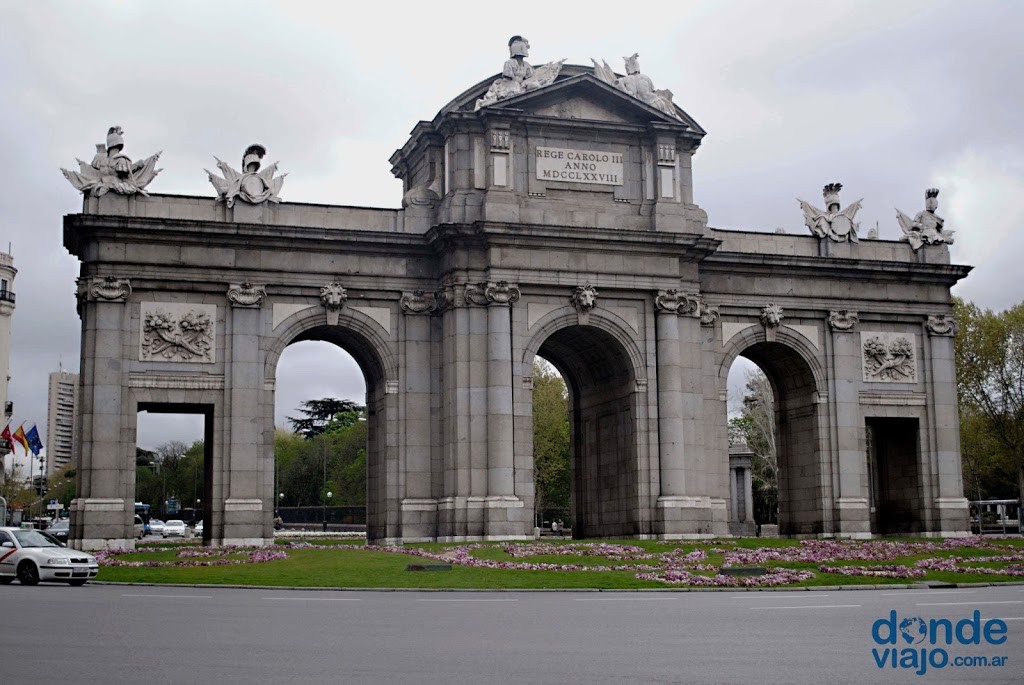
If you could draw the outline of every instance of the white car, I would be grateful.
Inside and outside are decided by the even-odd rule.
[[[159,519],[154,518],[149,521],[150,531],[150,535],[162,535],[164,528],[164,522]]]
[[[183,538],[187,536],[187,527],[183,520],[169,520],[165,522],[162,534],[162,538],[175,537],[181,537]]]
[[[8,584],[17,578],[22,585],[37,585],[40,581],[51,582],[65,582],[77,587],[98,575],[98,564],[95,557],[82,551],[67,548],[51,536],[37,530],[5,527],[0,529],[0,584]]]
[[[204,530],[204,522],[201,520],[197,522],[193,530],[193,535],[196,537],[202,537]]]

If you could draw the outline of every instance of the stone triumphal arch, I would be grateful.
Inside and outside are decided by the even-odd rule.
[[[351,352],[366,378],[368,409],[368,537],[375,541],[508,539],[533,534],[532,361],[539,354],[559,368],[570,389],[574,525],[577,535],[673,538],[730,534],[732,524],[749,523],[750,503],[728,465],[726,382],[729,366],[740,355],[764,368],[776,393],[781,533],[795,535],[947,534],[965,531],[954,376],[950,288],[969,268],[951,264],[933,190],[924,212],[899,218],[907,239],[892,242],[858,234],[856,202],[842,210],[839,183],[825,186],[825,210],[803,201],[807,235],[714,230],[692,196],[692,160],[706,132],[628,59],[624,77],[607,66],[529,65],[524,40],[515,37],[505,69],[454,98],[432,120],[420,122],[390,160],[405,189],[401,210],[283,203],[277,165],[263,166],[263,146],[249,146],[240,171],[221,161],[211,178],[216,198],[149,194],[157,156],[134,161],[124,153],[124,133],[114,126],[93,160],[64,175],[85,194],[83,212],[64,218],[64,246],[81,260],[78,294],[82,341],[77,499],[72,504],[72,544],[86,548],[131,546],[137,411],[197,412],[206,418],[205,536],[211,544],[266,543],[272,539],[274,385],[277,362],[286,346],[300,340],[327,340]]]

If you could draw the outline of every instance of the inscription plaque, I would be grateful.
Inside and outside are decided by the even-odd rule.
[[[541,180],[606,185],[623,185],[623,155],[615,152],[545,147],[538,146],[535,150],[535,163],[537,179]]]

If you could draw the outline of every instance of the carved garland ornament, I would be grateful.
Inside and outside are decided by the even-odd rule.
[[[897,382],[916,383],[915,341],[912,335],[897,333],[866,333],[862,334],[864,380],[871,382]]]

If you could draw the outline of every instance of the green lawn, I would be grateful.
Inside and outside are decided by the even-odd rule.
[[[312,541],[313,547],[280,543],[272,551],[285,551],[287,558],[256,562],[249,560],[250,550],[204,549],[195,544],[141,545],[136,552],[114,555],[102,563],[98,580],[114,582],[349,588],[495,589],[647,589],[680,588],[711,581],[725,561],[735,566],[810,572],[814,577],[785,583],[778,587],[905,584],[931,581],[953,583],[1024,581],[1024,576],[927,569],[922,577],[894,578],[821,572],[820,566],[861,566],[869,568],[897,565],[913,568],[917,561],[1013,555],[1010,561],[968,561],[959,565],[1024,572],[1024,539],[986,540],[967,546],[951,541],[952,549],[942,548],[942,542],[913,539],[875,541],[871,543],[800,542],[789,540],[746,539],[675,543],[630,540],[580,541],[547,539],[541,542],[509,547],[521,553],[511,556],[501,542],[469,545],[431,543],[406,547],[444,557],[437,559],[396,551],[366,550],[361,542],[334,540]],[[679,585],[636,577],[641,570],[530,570],[469,566],[452,557],[460,552],[469,556],[469,563],[493,563],[569,565],[581,567],[639,565],[654,567],[645,571],[663,574],[667,569],[682,570],[685,582]],[[762,559],[726,558],[745,550],[758,554],[820,554],[819,550],[840,550],[839,555],[888,554],[886,559]],[[451,571],[409,571],[408,565],[436,565],[451,562]],[[190,563],[203,563],[212,560],[242,562],[229,565],[183,566]],[[168,563],[164,566],[117,566],[109,563]],[[913,546],[930,543],[940,548],[923,551]],[[213,557],[187,556],[212,552]],[[893,542],[899,547],[880,547]]]

